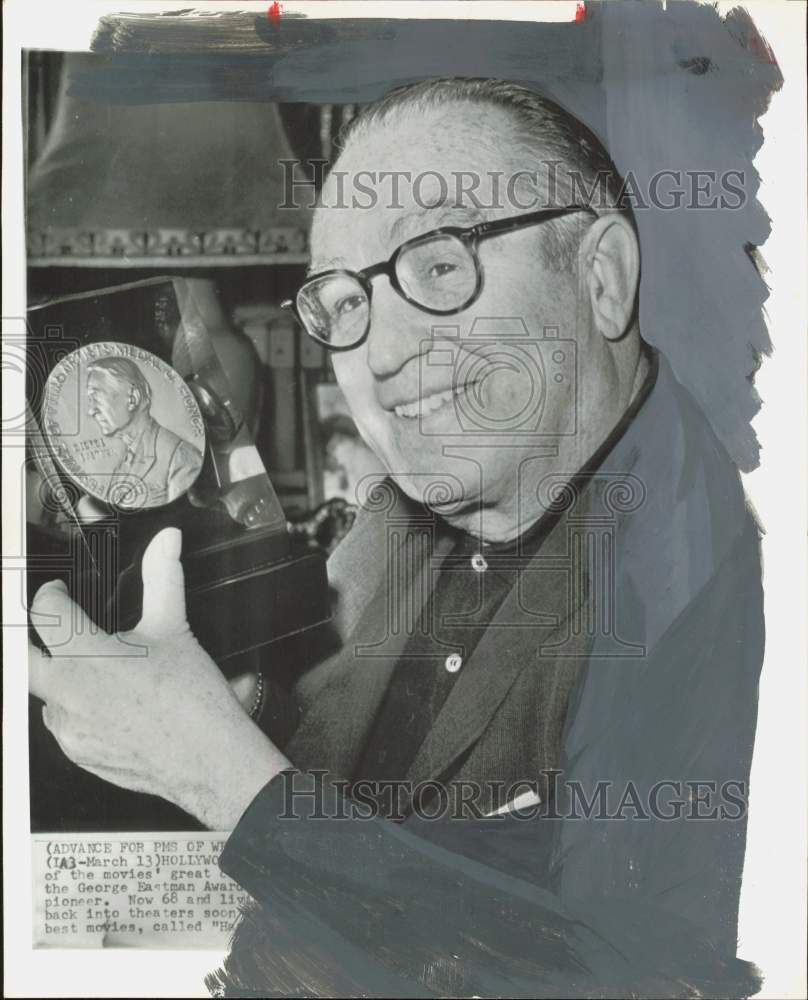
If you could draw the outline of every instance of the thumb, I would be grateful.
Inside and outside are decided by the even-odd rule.
[[[177,528],[167,528],[160,531],[149,543],[142,560],[142,575],[143,591],[142,614],[137,629],[151,635],[166,635],[180,633],[187,630],[184,579],[183,569],[180,560],[182,541],[181,531]]]
[[[75,656],[80,655],[92,655],[93,649],[100,631],[78,605],[70,599],[67,588],[61,580],[52,580],[40,587],[35,595],[30,608],[31,621],[41,639],[53,655]]]

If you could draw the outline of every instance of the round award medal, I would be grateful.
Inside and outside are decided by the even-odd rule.
[[[84,346],[65,357],[50,371],[43,398],[42,421],[44,434],[60,468],[82,491],[119,509],[132,510],[159,507],[179,498],[192,486],[202,468],[206,429],[196,399],[180,375],[157,356],[130,343],[100,342]]]

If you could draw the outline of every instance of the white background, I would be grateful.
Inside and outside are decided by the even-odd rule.
[[[755,0],[744,4],[776,55],[786,82],[761,120],[765,140],[755,164],[763,180],[759,197],[773,221],[772,236],[763,250],[771,291],[765,309],[774,351],[755,377],[764,405],[754,424],[763,449],[761,468],[743,478],[746,491],[766,532],[763,545],[767,640],[759,703],[759,723],[752,774],[747,856],[741,905],[739,955],[758,963],[766,979],[760,998],[805,998],[806,878],[806,620],[808,589],[806,538],[806,317],[806,281],[805,8],[802,0]],[[4,575],[4,829],[5,995],[15,997],[125,997],[206,996],[201,979],[223,958],[218,952],[77,951],[31,950],[31,894],[26,734],[27,688],[24,650],[25,628],[21,607],[19,466],[22,450],[4,447],[3,506]],[[25,286],[20,118],[21,47],[86,50],[99,15],[116,10],[156,11],[164,4],[130,0],[120,3],[7,0],[4,9],[3,250],[3,317],[24,316]],[[299,10],[311,16],[396,16],[573,20],[576,4],[562,0],[526,3],[282,3],[283,13]],[[23,378],[4,367],[4,421],[23,410]],[[266,11],[267,4],[244,3],[236,9]],[[195,9],[224,8],[227,4],[196,3]],[[719,3],[723,14],[736,4]]]

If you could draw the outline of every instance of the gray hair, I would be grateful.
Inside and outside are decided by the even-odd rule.
[[[150,406],[152,395],[151,386],[137,364],[130,359],[121,357],[107,357],[94,360],[87,366],[88,375],[92,370],[98,370],[117,381],[130,386],[138,392],[143,403]]]
[[[507,114],[514,127],[515,151],[523,156],[526,162],[535,164],[560,163],[569,176],[565,180],[572,188],[569,203],[585,203],[599,214],[618,213],[624,216],[636,234],[637,230],[632,208],[625,198],[623,180],[601,141],[595,134],[563,107],[533,91],[509,81],[485,78],[443,78],[427,80],[393,89],[379,100],[366,106],[342,130],[337,143],[342,150],[355,138],[365,134],[375,126],[385,124],[398,113],[410,111],[419,114],[442,107],[465,103],[482,107],[499,108]],[[562,218],[548,223],[545,228],[548,233],[545,256],[548,266],[561,270],[570,267],[576,256],[578,225],[572,218]]]

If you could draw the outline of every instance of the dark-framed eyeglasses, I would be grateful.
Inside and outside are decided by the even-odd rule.
[[[477,248],[481,241],[577,212],[596,214],[592,208],[578,205],[542,210],[465,227],[442,227],[406,241],[393,252],[389,259],[357,272],[345,269],[327,270],[311,277],[301,286],[294,299],[283,301],[282,308],[291,308],[308,335],[331,351],[346,351],[359,347],[369,334],[373,278],[386,274],[393,289],[406,301],[426,313],[441,316],[456,314],[469,307],[480,295],[483,285],[483,271]]]

